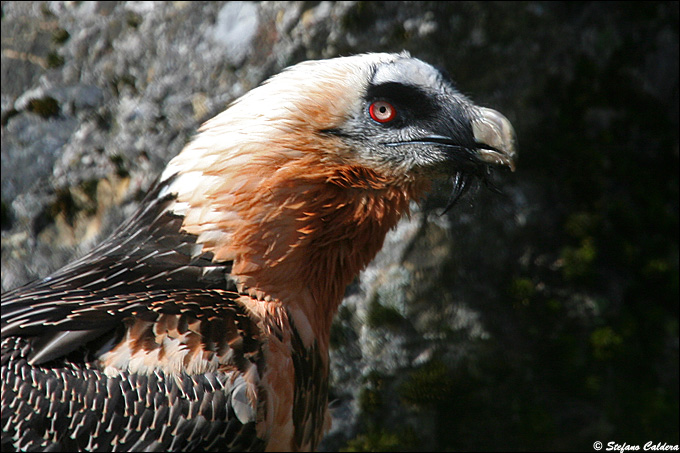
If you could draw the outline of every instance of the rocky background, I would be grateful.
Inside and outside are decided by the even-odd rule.
[[[229,102],[283,68],[300,61],[373,51],[409,51],[415,56],[445,68],[463,91],[479,104],[501,110],[513,123],[519,137],[518,171],[494,175],[500,194],[482,187],[442,216],[448,189],[442,186],[388,237],[385,249],[349,290],[333,329],[333,427],[322,447],[327,450],[590,450],[594,442],[678,444],[678,2],[612,3],[348,2],[2,2],[2,291],[47,274],[91,248],[136,208],[148,187],[203,121],[223,110]]]

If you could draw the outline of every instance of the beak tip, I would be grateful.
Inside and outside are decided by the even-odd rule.
[[[479,115],[472,122],[472,127],[475,140],[479,143],[487,146],[492,149],[481,149],[479,152],[480,159],[488,163],[498,165],[505,165],[509,167],[511,171],[515,172],[516,146],[516,137],[514,129],[509,120],[499,112],[495,110],[487,108],[479,108]]]

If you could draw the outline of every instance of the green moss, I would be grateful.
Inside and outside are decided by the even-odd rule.
[[[365,414],[375,414],[379,412],[382,407],[383,403],[381,392],[384,376],[380,373],[376,371],[371,371],[365,378],[366,382],[359,395],[359,406],[361,411]]]
[[[99,180],[88,180],[81,183],[80,187],[82,191],[85,196],[81,203],[80,209],[88,215],[95,215],[97,208],[97,189],[99,185]]]
[[[41,13],[48,18],[54,18],[56,17],[52,11],[50,9],[49,4],[43,2],[40,6]]]
[[[531,299],[535,293],[535,285],[530,279],[526,278],[515,278],[511,284],[510,293],[514,299],[521,305],[528,305]]]
[[[62,216],[70,226],[74,226],[79,213],[83,213],[88,216],[95,215],[97,208],[97,189],[99,182],[98,180],[88,180],[83,182],[79,186],[72,188],[65,188],[57,189],[55,199],[44,212],[39,215],[34,223],[34,230],[38,233],[48,225],[53,223],[58,216]]]
[[[65,29],[61,28],[58,28],[53,32],[52,37],[52,41],[57,44],[62,44],[66,42],[70,37],[70,34]]]
[[[597,256],[597,251],[593,239],[589,237],[581,241],[581,244],[577,247],[569,246],[562,248],[561,256],[563,263],[563,274],[565,278],[570,281],[584,279],[592,275],[594,262]]]
[[[553,312],[558,312],[563,309],[563,304],[557,299],[548,299],[545,304],[548,309]]]
[[[11,229],[12,225],[12,220],[11,209],[9,205],[2,199],[0,206],[1,207],[0,212],[0,217],[1,221],[0,223],[2,230],[6,230]]]
[[[340,450],[350,452],[380,452],[411,451],[416,450],[421,443],[411,427],[397,431],[393,431],[384,429],[373,428],[366,433],[358,435],[357,437],[349,441],[346,448]]]
[[[113,155],[110,159],[114,165],[116,169],[115,171],[117,176],[124,178],[129,177],[129,172],[125,165],[125,161],[123,157],[119,155]]]
[[[111,81],[111,85],[114,91],[117,96],[126,89],[132,89],[133,94],[137,92],[136,79],[132,75],[128,74],[123,75],[114,77]]]
[[[132,28],[138,28],[141,24],[143,20],[142,16],[139,14],[133,12],[129,12],[126,18],[126,23]]]
[[[56,52],[49,52],[46,58],[47,64],[49,68],[57,68],[63,66],[63,65],[65,61],[63,57],[61,56]]]
[[[331,327],[330,338],[330,346],[333,348],[338,348],[347,345],[351,340],[356,339],[356,334],[352,328],[351,323],[354,315],[352,310],[345,305],[341,305],[338,310]]]
[[[624,342],[622,337],[615,332],[613,328],[609,326],[598,328],[593,331],[590,336],[590,341],[593,351],[593,355],[596,359],[605,360],[610,358],[619,351]]]
[[[440,360],[433,360],[421,368],[411,373],[408,379],[400,386],[399,393],[402,399],[408,403],[417,406],[424,406],[435,405],[448,400],[453,396],[455,385],[454,379],[449,369]]]
[[[396,328],[403,325],[404,319],[400,312],[392,307],[382,305],[376,298],[370,303],[366,318],[366,324],[372,328],[379,328],[383,327],[392,328]]]
[[[383,403],[381,395],[378,391],[366,388],[363,388],[360,393],[358,401],[361,412],[365,414],[374,414],[378,412],[381,408]]]
[[[568,218],[565,224],[565,231],[574,238],[582,239],[591,235],[595,232],[600,220],[598,215],[591,212],[580,211],[571,214]]]
[[[341,19],[343,28],[349,31],[361,31],[368,27],[373,25],[375,18],[375,12],[371,2],[365,2],[361,1],[355,3],[354,7],[349,9]]]
[[[398,43],[402,43],[407,41],[411,38],[410,33],[408,33],[402,24],[395,24],[390,31],[389,38],[389,42],[397,44]]]
[[[646,276],[651,277],[662,276],[667,273],[671,270],[672,266],[667,260],[659,259],[652,258],[647,262],[642,271]]]
[[[58,215],[62,214],[69,224],[73,225],[78,209],[77,204],[70,190],[68,188],[64,189],[58,189],[56,193],[56,199],[50,206],[48,215],[52,222]]]
[[[28,103],[27,109],[31,112],[36,114],[45,119],[56,116],[60,113],[60,106],[56,99],[49,96],[45,96],[47,97],[35,99],[31,99]]]
[[[591,375],[586,378],[585,382],[585,386],[588,391],[593,395],[597,395],[601,391],[602,387],[602,377],[598,375]]]

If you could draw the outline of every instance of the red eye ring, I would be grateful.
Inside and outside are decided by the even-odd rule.
[[[369,107],[369,113],[371,118],[376,121],[380,123],[386,123],[392,121],[396,116],[396,110],[393,105],[385,101],[377,101],[372,103]]]

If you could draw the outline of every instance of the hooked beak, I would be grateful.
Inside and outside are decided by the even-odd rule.
[[[494,165],[505,165],[509,167],[511,171],[515,171],[516,145],[516,139],[514,129],[508,119],[496,110],[480,107],[478,110],[478,116],[472,119],[471,124],[475,140],[479,146],[477,150],[477,157],[482,161]]]
[[[456,171],[452,176],[451,181],[453,186],[449,201],[443,213],[447,212],[469,189],[476,176],[480,176],[485,183],[493,188],[487,177],[491,166],[507,166],[511,171],[515,171],[516,147],[516,138],[514,129],[508,119],[496,110],[476,106],[470,124],[475,142],[473,146],[460,144],[450,137],[438,135],[431,135],[415,140],[416,143],[429,144],[436,144],[445,148],[460,151],[454,154],[459,164],[466,161],[476,167],[475,163],[487,164],[476,170],[469,171],[471,167],[465,167],[469,170]],[[486,171],[478,171],[484,167]]]

